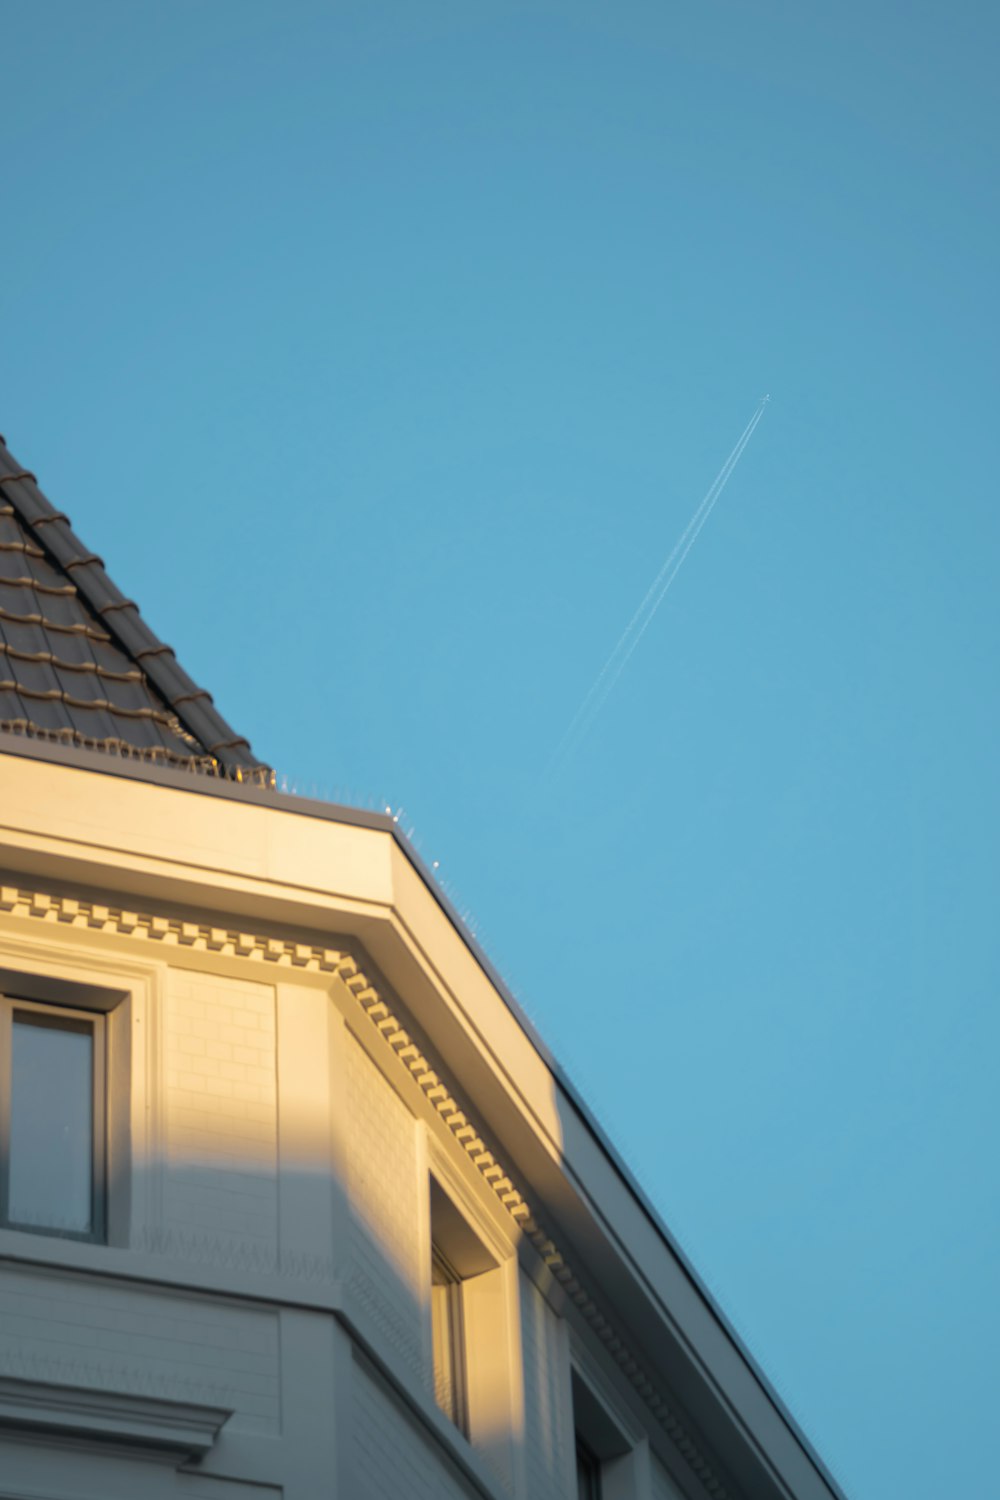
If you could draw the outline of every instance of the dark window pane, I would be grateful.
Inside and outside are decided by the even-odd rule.
[[[577,1472],[577,1488],[578,1500],[600,1500],[600,1470],[598,1461],[581,1440],[577,1438],[576,1452]]]
[[[12,1034],[10,1165],[8,1214],[11,1222],[72,1233],[86,1233],[92,1229],[93,1120],[93,1029],[85,1023],[61,1022],[26,1011],[14,1014]]]

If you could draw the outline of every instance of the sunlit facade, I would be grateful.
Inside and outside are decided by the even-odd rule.
[[[0,1491],[60,1500],[638,1500],[830,1500],[839,1493],[392,820],[286,796],[171,657],[2,445],[0,449]]]

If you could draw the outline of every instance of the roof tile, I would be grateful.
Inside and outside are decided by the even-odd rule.
[[[213,706],[211,695],[197,687],[142,619],[137,605],[122,594],[104,571],[103,562],[80,543],[64,514],[52,508],[33,477],[15,463],[0,438],[0,730],[150,755],[174,763],[273,782],[273,772],[254,757],[247,741],[235,733]]]

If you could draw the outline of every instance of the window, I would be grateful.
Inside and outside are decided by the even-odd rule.
[[[635,1467],[636,1437],[628,1433],[623,1414],[617,1412],[609,1399],[598,1394],[598,1389],[575,1368],[572,1372],[572,1398],[575,1438],[576,1482],[577,1500],[631,1500],[639,1487]]]
[[[454,1160],[452,1142],[439,1143],[430,1131],[420,1134],[426,1150],[427,1217],[422,1228],[427,1313],[424,1345],[434,1384],[427,1386],[446,1422],[454,1424],[454,1439],[458,1433],[510,1493],[517,1491],[522,1423],[520,1402],[518,1281],[520,1276],[515,1243],[505,1213],[463,1162]]]
[[[0,1224],[6,1227],[84,1239],[104,1239],[105,1083],[105,1017],[85,1011],[0,996]]]
[[[600,1462],[590,1450],[578,1433],[576,1439],[576,1462],[577,1494],[578,1500],[600,1500],[601,1495],[600,1476]]]
[[[432,1240],[432,1269],[431,1310],[435,1395],[439,1408],[468,1436],[467,1399],[465,1368],[465,1336],[461,1279],[448,1260],[443,1250]]]
[[[496,1428],[498,1414],[509,1404],[506,1344],[503,1321],[507,1311],[503,1274],[494,1255],[489,1251],[448,1192],[430,1176],[430,1233],[431,1267],[430,1306],[435,1398],[441,1410],[466,1437],[481,1447],[485,1428]]]

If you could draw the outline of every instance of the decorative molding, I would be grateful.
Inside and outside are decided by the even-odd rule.
[[[223,1413],[222,1421],[235,1410],[232,1393],[226,1388],[186,1377],[169,1377],[129,1363],[112,1364],[105,1360],[98,1364],[46,1354],[14,1349],[4,1351],[0,1359],[0,1392],[7,1385],[28,1388],[50,1388],[64,1391],[82,1399],[126,1399],[172,1407],[199,1408]]]
[[[177,1463],[203,1456],[210,1450],[231,1409],[171,1401],[106,1390],[84,1389],[0,1376],[0,1429],[139,1447]]]
[[[212,1234],[159,1225],[146,1227],[133,1238],[132,1245],[137,1251],[182,1260],[197,1265],[264,1276],[280,1274],[281,1278],[313,1285],[337,1286],[343,1284],[343,1272],[331,1258],[294,1251],[282,1251],[280,1256],[265,1247],[238,1242],[234,1235]]]
[[[148,939],[167,947],[175,946],[284,967],[339,976],[380,1039],[424,1095],[448,1131],[553,1276],[606,1351],[648,1407],[713,1500],[732,1500],[667,1400],[641,1366],[547,1230],[497,1154],[488,1146],[465,1106],[398,1016],[391,996],[374,986],[350,951],[297,942],[47,893],[0,886],[0,912],[56,924]]]
[[[278,1258],[276,1253],[267,1248],[251,1242],[241,1242],[236,1236],[186,1230],[167,1225],[153,1225],[145,1228],[134,1239],[135,1248],[151,1254],[184,1260],[195,1264],[260,1275],[272,1275],[278,1270]]]
[[[349,972],[356,972],[357,964],[346,951],[286,941],[275,938],[130,910],[122,907],[3,885],[0,889],[0,910],[16,917],[30,917],[58,925],[147,938],[166,947],[176,946],[313,971],[339,973],[346,963]]]

